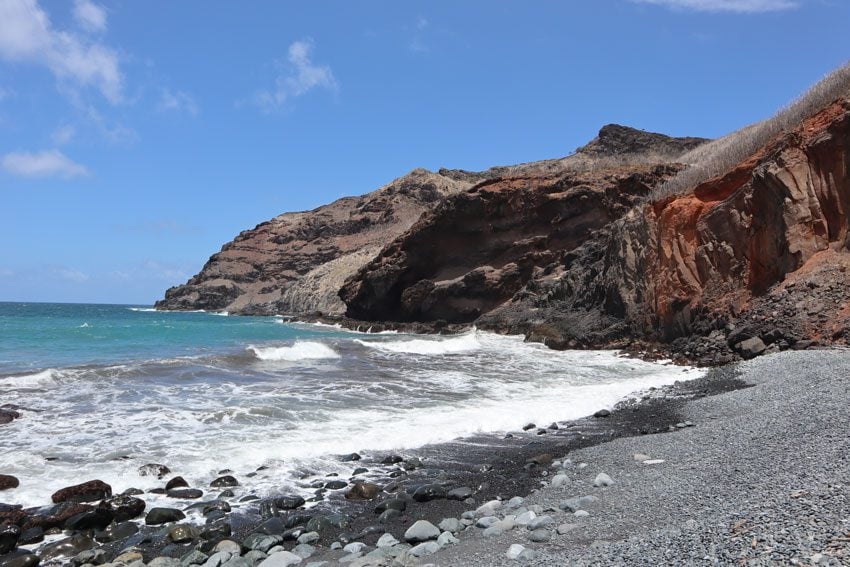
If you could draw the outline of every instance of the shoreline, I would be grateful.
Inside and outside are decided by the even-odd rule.
[[[441,485],[447,490],[464,486],[471,488],[475,501],[526,495],[537,487],[547,471],[546,464],[529,466],[529,460],[547,453],[556,458],[577,448],[603,443],[620,436],[665,430],[680,419],[675,410],[685,397],[707,395],[705,389],[721,391],[742,387],[728,369],[709,371],[714,378],[702,378],[659,389],[647,399],[628,401],[606,418],[589,417],[569,422],[560,422],[558,430],[545,429],[550,424],[539,424],[545,435],[537,435],[538,429],[514,433],[507,439],[495,434],[483,434],[458,440],[401,452],[402,462],[397,465],[384,465],[379,462],[384,455],[377,454],[375,459],[357,462],[370,470],[368,474],[357,479],[378,483],[386,492],[382,498],[389,499],[424,484]],[[319,520],[321,543],[311,561],[325,554],[340,555],[325,548],[334,541],[361,541],[372,547],[385,530],[402,541],[405,530],[415,520],[428,519],[437,524],[442,518],[460,514],[469,503],[439,498],[426,502],[414,502],[409,495],[403,498],[411,505],[406,512],[386,523],[380,523],[372,510],[381,500],[352,501],[341,498],[341,491],[308,510],[279,513],[284,520],[301,515],[304,525],[311,516],[343,514],[351,518],[343,527],[327,525]],[[110,560],[129,544],[140,546],[147,561],[160,555],[181,557],[196,545],[208,553],[219,538],[196,540],[189,546],[168,543],[168,529],[144,527],[126,541],[102,545]],[[231,499],[234,511],[228,515],[233,534],[225,537],[241,541],[271,517],[267,510],[261,514],[261,507]]]

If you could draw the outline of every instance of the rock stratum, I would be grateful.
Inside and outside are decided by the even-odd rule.
[[[495,168],[482,172],[417,170],[366,196],[344,199],[308,213],[287,213],[240,235],[216,254],[188,284],[169,290],[157,307],[169,309],[225,309],[231,312],[301,314],[318,310],[354,325],[367,320],[380,328],[445,329],[469,325],[504,333],[519,333],[555,348],[614,347],[650,351],[715,365],[778,350],[848,342],[850,338],[850,100],[842,96],[772,133],[751,126],[716,143],[699,138],[672,138],[615,125],[603,127],[597,138],[567,158]],[[684,185],[699,163],[728,157],[732,147],[745,157],[721,165],[720,172]],[[675,192],[665,191],[671,182],[680,182]]]

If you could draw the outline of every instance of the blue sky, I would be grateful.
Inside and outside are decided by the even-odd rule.
[[[674,135],[718,136],[767,116],[850,56],[846,25],[850,20],[850,2],[839,0],[645,0],[358,2],[103,0],[0,0],[0,238],[0,300],[150,303],[199,270],[210,254],[238,233],[284,211],[309,209],[342,196],[368,192],[416,167],[474,169],[566,155],[592,138],[602,124],[615,122]]]

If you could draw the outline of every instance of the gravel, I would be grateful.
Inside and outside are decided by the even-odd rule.
[[[489,566],[513,564],[507,553],[513,543],[537,552],[530,564],[537,566],[599,565],[850,565],[850,350],[782,352],[739,364],[742,379],[754,387],[686,402],[682,416],[695,425],[665,433],[620,439],[572,452],[556,472],[570,477],[563,485],[542,487],[526,499],[525,506],[541,505],[559,526],[548,543],[530,543],[527,530],[515,529],[485,540],[475,527],[459,534],[461,543],[442,550],[427,559],[436,566]],[[568,499],[595,494],[590,516],[576,517],[569,508],[562,510],[558,505]],[[602,471],[616,481],[606,488],[591,486]],[[645,464],[634,456],[649,457],[655,464]],[[572,463],[588,463],[582,468]]]

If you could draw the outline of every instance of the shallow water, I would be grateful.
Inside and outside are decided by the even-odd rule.
[[[0,402],[24,406],[21,419],[0,427],[0,473],[19,476],[22,486],[2,494],[3,501],[31,506],[47,503],[55,489],[97,477],[121,491],[131,486],[145,489],[161,486],[162,481],[137,475],[138,466],[152,462],[165,464],[195,487],[205,487],[223,468],[232,469],[243,484],[239,491],[260,494],[298,491],[311,494],[303,480],[320,473],[350,474],[356,464],[338,462],[335,454],[409,449],[478,432],[514,430],[531,421],[541,424],[583,416],[639,390],[699,376],[697,370],[627,359],[609,351],[553,351],[520,339],[479,332],[450,337],[352,333],[328,326],[289,324],[277,318],[223,317],[205,313],[161,313],[125,306],[0,304]],[[251,479],[245,475],[267,466]]]

